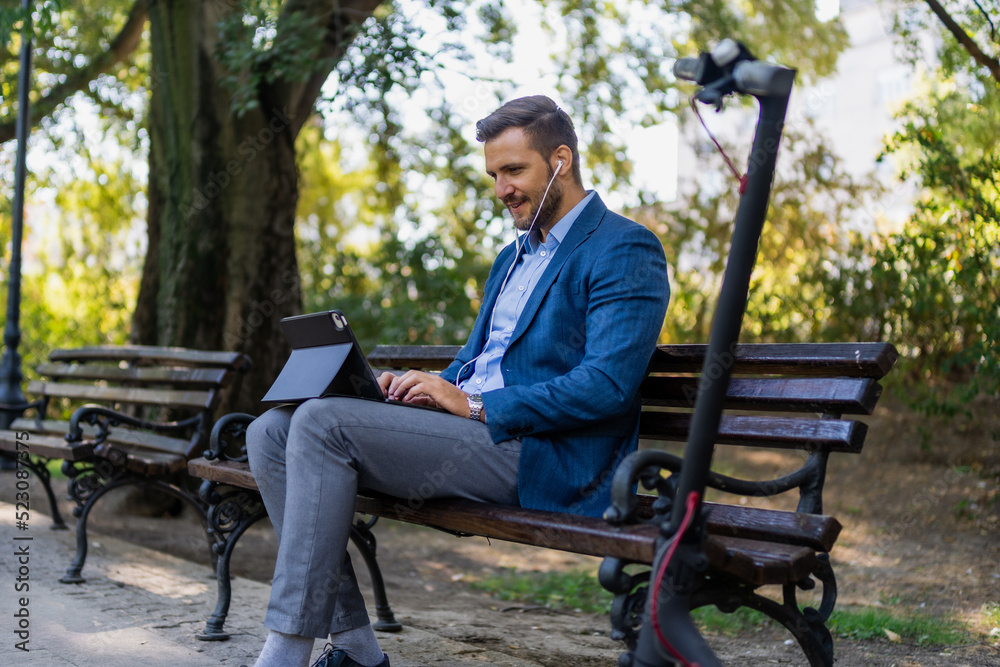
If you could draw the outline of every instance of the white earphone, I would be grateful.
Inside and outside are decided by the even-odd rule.
[[[558,160],[557,167],[555,171],[555,175],[559,173],[564,163],[562,160]]]

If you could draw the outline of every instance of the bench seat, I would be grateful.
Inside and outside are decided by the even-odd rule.
[[[98,429],[89,425],[82,426],[82,439],[75,442],[67,441],[66,436],[70,430],[70,421],[44,420],[40,422],[23,418],[14,421],[9,430],[0,431],[0,449],[14,453],[25,432],[29,434],[29,444],[32,455],[44,458],[75,462],[91,460],[96,456],[124,461],[128,471],[142,475],[164,475],[185,471],[188,458],[185,454],[191,447],[191,440],[175,438],[142,431],[118,430],[112,431],[98,444]]]
[[[611,557],[648,565],[653,563],[660,531],[654,524],[612,526],[604,519],[490,504],[458,499],[434,499],[421,501],[418,507],[412,507],[406,499],[362,492],[356,499],[356,512],[435,528],[463,536],[478,536],[599,557]],[[841,529],[840,523],[833,517],[707,502],[709,536],[706,549],[713,569],[752,581],[757,585],[784,584],[800,580],[816,569],[816,551],[830,551]],[[244,461],[208,460],[202,457],[189,461],[188,468],[192,475],[221,484],[256,491],[257,486],[248,464]]]

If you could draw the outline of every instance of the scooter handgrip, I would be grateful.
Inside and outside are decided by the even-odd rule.
[[[771,64],[757,60],[752,61],[743,61],[736,64],[733,71],[733,76],[737,89],[741,92],[757,96],[788,95],[790,93],[795,74],[795,70]]]
[[[690,81],[697,81],[699,75],[700,65],[700,58],[685,57],[677,59],[673,67],[673,72],[678,78]]]

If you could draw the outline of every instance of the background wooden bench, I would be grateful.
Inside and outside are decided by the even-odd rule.
[[[890,344],[782,344],[737,346],[733,357],[734,377],[728,391],[727,408],[735,413],[723,415],[718,444],[805,451],[804,462],[776,480],[744,480],[713,473],[709,486],[741,496],[773,496],[798,491],[795,512],[754,508],[717,502],[708,505],[707,533],[702,547],[707,558],[704,580],[693,596],[694,607],[715,603],[724,612],[747,606],[768,614],[790,630],[813,665],[832,665],[832,640],[824,623],[836,605],[836,581],[829,557],[842,526],[834,517],[823,515],[822,492],[830,453],[860,453],[867,431],[865,424],[842,415],[870,415],[882,391],[877,381],[891,369],[898,355]],[[603,557],[599,580],[616,595],[611,612],[614,637],[633,647],[649,588],[649,569],[631,575],[624,568],[631,564],[650,565],[663,544],[663,522],[669,521],[677,477],[683,460],[658,448],[657,442],[685,442],[707,345],[660,345],[652,361],[652,373],[643,384],[642,450],[625,461],[615,473],[615,499],[604,519],[453,500],[422,500],[360,493],[356,501],[357,512],[369,516],[423,524],[462,536],[476,535]],[[249,523],[264,516],[255,485],[237,438],[252,419],[250,415],[229,415],[219,422],[207,457],[189,462],[189,471],[205,480],[202,497],[210,503],[210,531],[213,530],[219,556],[219,598],[202,638],[221,638],[230,597],[228,559],[235,541]],[[374,367],[437,370],[445,367],[459,350],[456,347],[379,346],[368,357]],[[376,582],[380,582],[369,519],[356,524],[357,542],[371,541],[370,553],[362,552]],[[397,628],[383,591],[376,592],[377,627]],[[822,585],[819,609],[801,608],[795,590]],[[225,500],[239,494],[257,512],[234,519],[236,510]],[[231,526],[240,525],[240,530],[211,527],[211,513],[224,507]],[[657,495],[633,495],[636,481],[657,492]],[[759,589],[776,590],[777,598],[761,595]]]
[[[87,550],[87,518],[95,502],[111,489],[132,484],[151,485],[191,504],[203,516],[207,508],[198,497],[174,481],[177,475],[186,475],[186,462],[204,451],[221,390],[229,384],[234,373],[249,368],[249,359],[240,353],[143,346],[100,346],[52,351],[47,362],[35,369],[40,379],[29,382],[26,393],[35,399],[23,407],[31,415],[16,419],[9,430],[0,431],[0,453],[9,458],[16,457],[43,482],[50,504],[55,528],[65,528],[52,488],[47,463],[55,458],[63,460],[62,470],[69,478],[69,497],[77,504],[73,511],[77,519],[77,554],[61,582],[80,583]]]

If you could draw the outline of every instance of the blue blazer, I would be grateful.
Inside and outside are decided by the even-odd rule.
[[[662,325],[670,293],[663,246],[651,231],[610,211],[596,195],[575,221],[533,291],[519,319],[501,363],[505,387],[482,395],[489,427],[494,441],[522,438],[518,484],[519,501],[524,507],[600,516],[609,504],[611,478],[618,463],[638,446],[639,390]],[[501,251],[486,282],[482,306],[468,341],[441,376],[454,383],[459,369],[481,352],[487,338],[490,315],[515,251],[513,242]],[[473,373],[469,363],[461,379]]]

